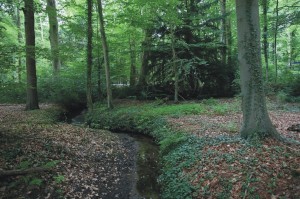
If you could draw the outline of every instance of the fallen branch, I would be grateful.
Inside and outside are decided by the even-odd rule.
[[[49,168],[37,167],[35,168],[26,169],[10,170],[4,170],[0,169],[0,178],[14,176],[30,174],[34,173],[38,173],[48,171],[52,169]]]

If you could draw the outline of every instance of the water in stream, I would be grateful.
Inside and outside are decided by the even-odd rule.
[[[135,189],[139,193],[130,199],[139,199],[143,198],[148,199],[159,199],[159,191],[160,193],[159,187],[157,181],[160,171],[159,166],[159,147],[155,143],[151,137],[139,134],[125,133],[115,133],[121,136],[133,139],[138,148],[136,156],[135,172],[136,180],[135,178],[136,184]],[[80,125],[84,123],[84,115],[85,111],[84,111],[72,119],[72,124],[76,125]]]

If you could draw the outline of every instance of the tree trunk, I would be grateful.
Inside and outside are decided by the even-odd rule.
[[[88,19],[87,38],[88,39],[87,46],[87,86],[86,94],[87,96],[87,105],[89,109],[92,109],[93,104],[92,99],[92,38],[93,34],[92,25],[92,0],[87,0],[87,8],[88,6],[87,13]]]
[[[100,23],[100,31],[102,42],[103,51],[104,55],[104,59],[106,78],[106,82],[107,98],[108,108],[111,109],[113,108],[112,99],[111,82],[110,77],[110,73],[109,56],[109,52],[106,37],[104,25],[103,13],[102,8],[102,4],[101,0],[97,0],[98,2],[98,11]]]
[[[130,55],[131,64],[130,71],[130,85],[131,87],[135,86],[136,82],[136,57],[135,44],[135,40],[130,37],[129,38]]]
[[[262,0],[263,12],[263,48],[264,52],[265,64],[266,69],[265,70],[266,78],[266,82],[268,82],[269,65],[268,58],[268,22],[267,18],[268,4],[268,0]]]
[[[175,43],[175,35],[174,30],[172,30],[171,35],[172,38],[171,39],[172,58],[173,63],[174,79],[174,102],[177,103],[178,101],[179,85],[178,83],[179,79],[179,73],[178,68],[176,64],[176,58],[177,60],[176,56]]]
[[[276,9],[275,7],[276,17],[275,25],[274,36],[274,57],[275,73],[275,82],[277,82],[278,74],[278,67],[277,52],[277,41],[278,25],[278,19],[279,21],[278,14],[278,10],[279,12],[278,8],[279,2],[278,0],[276,2]]]
[[[150,45],[152,32],[150,29],[146,29],[145,32],[145,38],[143,42],[142,43],[142,62],[139,79],[138,84],[138,89],[140,90],[144,90],[147,84],[146,79],[149,69],[148,63],[150,54]]]
[[[27,93],[26,110],[30,110],[39,109],[38,101],[37,86],[36,66],[35,55],[35,40],[34,19],[34,1],[32,0],[25,0],[25,6],[24,10],[25,20],[25,26],[26,48],[26,60],[27,82]]]
[[[99,16],[97,16],[97,29],[96,34],[97,32],[96,36],[97,40],[96,38],[97,44],[97,89],[98,99],[101,100],[102,100],[103,96],[102,97],[101,80],[101,67],[103,63],[103,59],[100,55],[100,42],[99,42],[101,38],[100,38],[99,34],[100,30],[99,29]]]
[[[59,56],[59,44],[58,29],[57,12],[56,8],[56,4],[55,0],[47,0],[47,10],[49,21],[49,36],[51,49],[52,59],[53,70],[54,74],[58,74],[59,70],[61,66],[61,62]]]
[[[16,8],[17,16],[17,21],[18,37],[18,45],[21,46],[22,38],[21,28],[21,24],[20,11],[18,7]],[[22,56],[20,52],[20,49],[18,49],[18,64],[17,69],[18,79],[18,83],[21,83],[21,79],[22,67]]]
[[[236,0],[237,23],[238,39],[238,61],[240,70],[242,97],[243,125],[242,123],[241,134],[242,137],[251,139],[255,137],[259,137],[261,138],[271,136],[280,139],[280,136],[272,124],[267,111],[263,84],[261,60],[260,37],[259,17],[258,4],[258,0]]]
[[[233,42],[232,35],[231,24],[230,20],[227,20],[226,23],[227,29],[226,27],[227,33],[226,32],[227,36],[226,35],[227,42],[226,40],[227,48],[227,62],[230,67],[233,71],[232,62],[232,48],[233,44],[232,46]]]
[[[220,8],[222,17],[221,24],[221,44],[222,42],[221,56],[222,64],[226,64],[227,47],[226,42],[227,41],[226,36],[227,36],[226,33],[227,32],[226,29],[227,28],[226,25],[226,0],[220,0]]]

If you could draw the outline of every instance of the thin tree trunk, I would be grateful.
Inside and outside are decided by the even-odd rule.
[[[47,10],[49,21],[49,35],[51,50],[52,55],[52,59],[53,71],[55,75],[58,74],[59,71],[61,66],[61,61],[59,57],[59,45],[58,26],[57,15],[56,4],[55,0],[47,0]]]
[[[178,101],[179,85],[178,83],[179,79],[179,73],[178,68],[176,64],[176,59],[177,59],[176,55],[175,44],[175,35],[174,30],[172,30],[171,35],[172,38],[171,39],[172,58],[173,63],[174,79],[175,79],[174,82],[174,102],[177,103]]]
[[[294,39],[293,39],[295,34],[295,30],[293,30],[289,29],[288,32],[288,44],[287,46],[288,50],[287,48],[288,56],[288,60],[287,69],[292,69],[292,65],[293,53],[293,43]]]
[[[93,105],[92,98],[92,47],[92,38],[93,34],[92,25],[92,0],[87,0],[87,8],[88,6],[87,13],[88,19],[87,38],[88,39],[87,46],[87,86],[86,94],[87,96],[87,105],[89,109],[92,109]]]
[[[99,14],[97,17],[97,29],[96,34],[97,32],[96,36],[97,40],[97,87],[98,99],[101,100],[102,100],[103,95],[102,97],[101,80],[101,67],[103,63],[103,58],[101,58],[100,53],[100,44],[99,42],[101,38],[100,39],[99,31],[100,33],[99,26]]]
[[[233,44],[232,39],[232,35],[231,24],[230,20],[227,20],[226,23],[227,29],[226,27],[227,33],[226,33],[227,35],[226,37],[227,41],[226,40],[227,47],[227,62],[230,67],[232,67],[232,42]]]
[[[21,46],[22,38],[21,28],[21,24],[20,11],[18,7],[16,8],[17,16],[17,21],[18,37],[18,42],[19,46]],[[22,57],[20,51],[20,49],[18,49],[18,64],[17,69],[18,79],[18,83],[21,83],[21,79],[22,67]]]
[[[270,136],[280,139],[282,139],[272,124],[267,111],[264,91],[262,73],[260,39],[259,15],[258,4],[258,0],[236,0],[237,23],[238,39],[238,61],[240,70],[242,97],[243,125],[242,123],[241,134],[242,137],[251,139],[257,137],[261,138]]]
[[[275,73],[275,82],[277,82],[278,74],[278,67],[277,52],[277,41],[278,25],[278,10],[279,12],[278,8],[279,2],[278,0],[276,2],[276,9],[275,7],[276,17],[275,27],[274,34],[274,57]]]
[[[136,82],[136,57],[135,44],[135,40],[130,37],[129,38],[130,55],[131,64],[130,71],[130,85],[131,87],[135,86]]]
[[[266,69],[265,67],[266,82],[268,82],[269,65],[268,58],[268,21],[267,17],[268,5],[268,0],[262,0],[263,10],[263,47],[264,53],[265,65]]]
[[[226,43],[227,39],[226,38],[227,35],[226,34],[227,31],[226,30],[227,26],[226,28],[226,0],[220,0],[220,8],[222,17],[221,24],[221,41],[222,45],[221,54],[221,59],[223,64],[226,64],[227,51],[226,47],[227,49]]]
[[[104,59],[106,78],[106,82],[107,98],[108,108],[111,109],[113,108],[112,99],[112,93],[111,86],[110,73],[109,56],[109,52],[107,43],[106,36],[105,32],[103,15],[102,4],[101,0],[97,0],[98,2],[98,9],[100,24],[100,31],[102,42],[103,51],[104,55]]]
[[[26,110],[30,110],[39,109],[38,101],[37,86],[36,66],[35,53],[35,41],[34,20],[34,4],[33,0],[25,0],[25,6],[24,10],[25,20],[25,26],[26,48],[26,60],[27,82],[27,93]]]

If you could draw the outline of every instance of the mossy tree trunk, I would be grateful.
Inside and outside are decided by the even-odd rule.
[[[89,109],[92,109],[93,102],[92,101],[92,37],[93,33],[92,26],[92,0],[87,0],[87,8],[88,6],[87,13],[88,22],[87,35],[87,40],[88,38],[87,47],[87,87],[86,93],[87,97],[87,105]]]
[[[236,0],[237,23],[238,39],[238,61],[240,70],[242,97],[243,125],[242,123],[241,134],[242,138],[250,139],[257,137],[263,138],[266,137],[274,137],[280,139],[280,136],[272,124],[267,111],[263,84],[261,60],[260,37],[259,17],[258,0]]]
[[[27,83],[27,93],[26,110],[30,110],[39,109],[38,101],[37,86],[36,66],[35,53],[35,45],[34,14],[34,1],[32,0],[25,0],[24,14],[25,18],[25,27],[26,49],[26,61]]]
[[[110,76],[110,71],[109,56],[109,52],[108,47],[105,30],[104,25],[104,20],[103,15],[102,4],[101,0],[98,0],[98,11],[100,23],[100,31],[102,42],[103,51],[104,55],[104,60],[106,79],[106,84],[107,100],[108,108],[111,109],[113,108],[112,99],[111,81]]]

